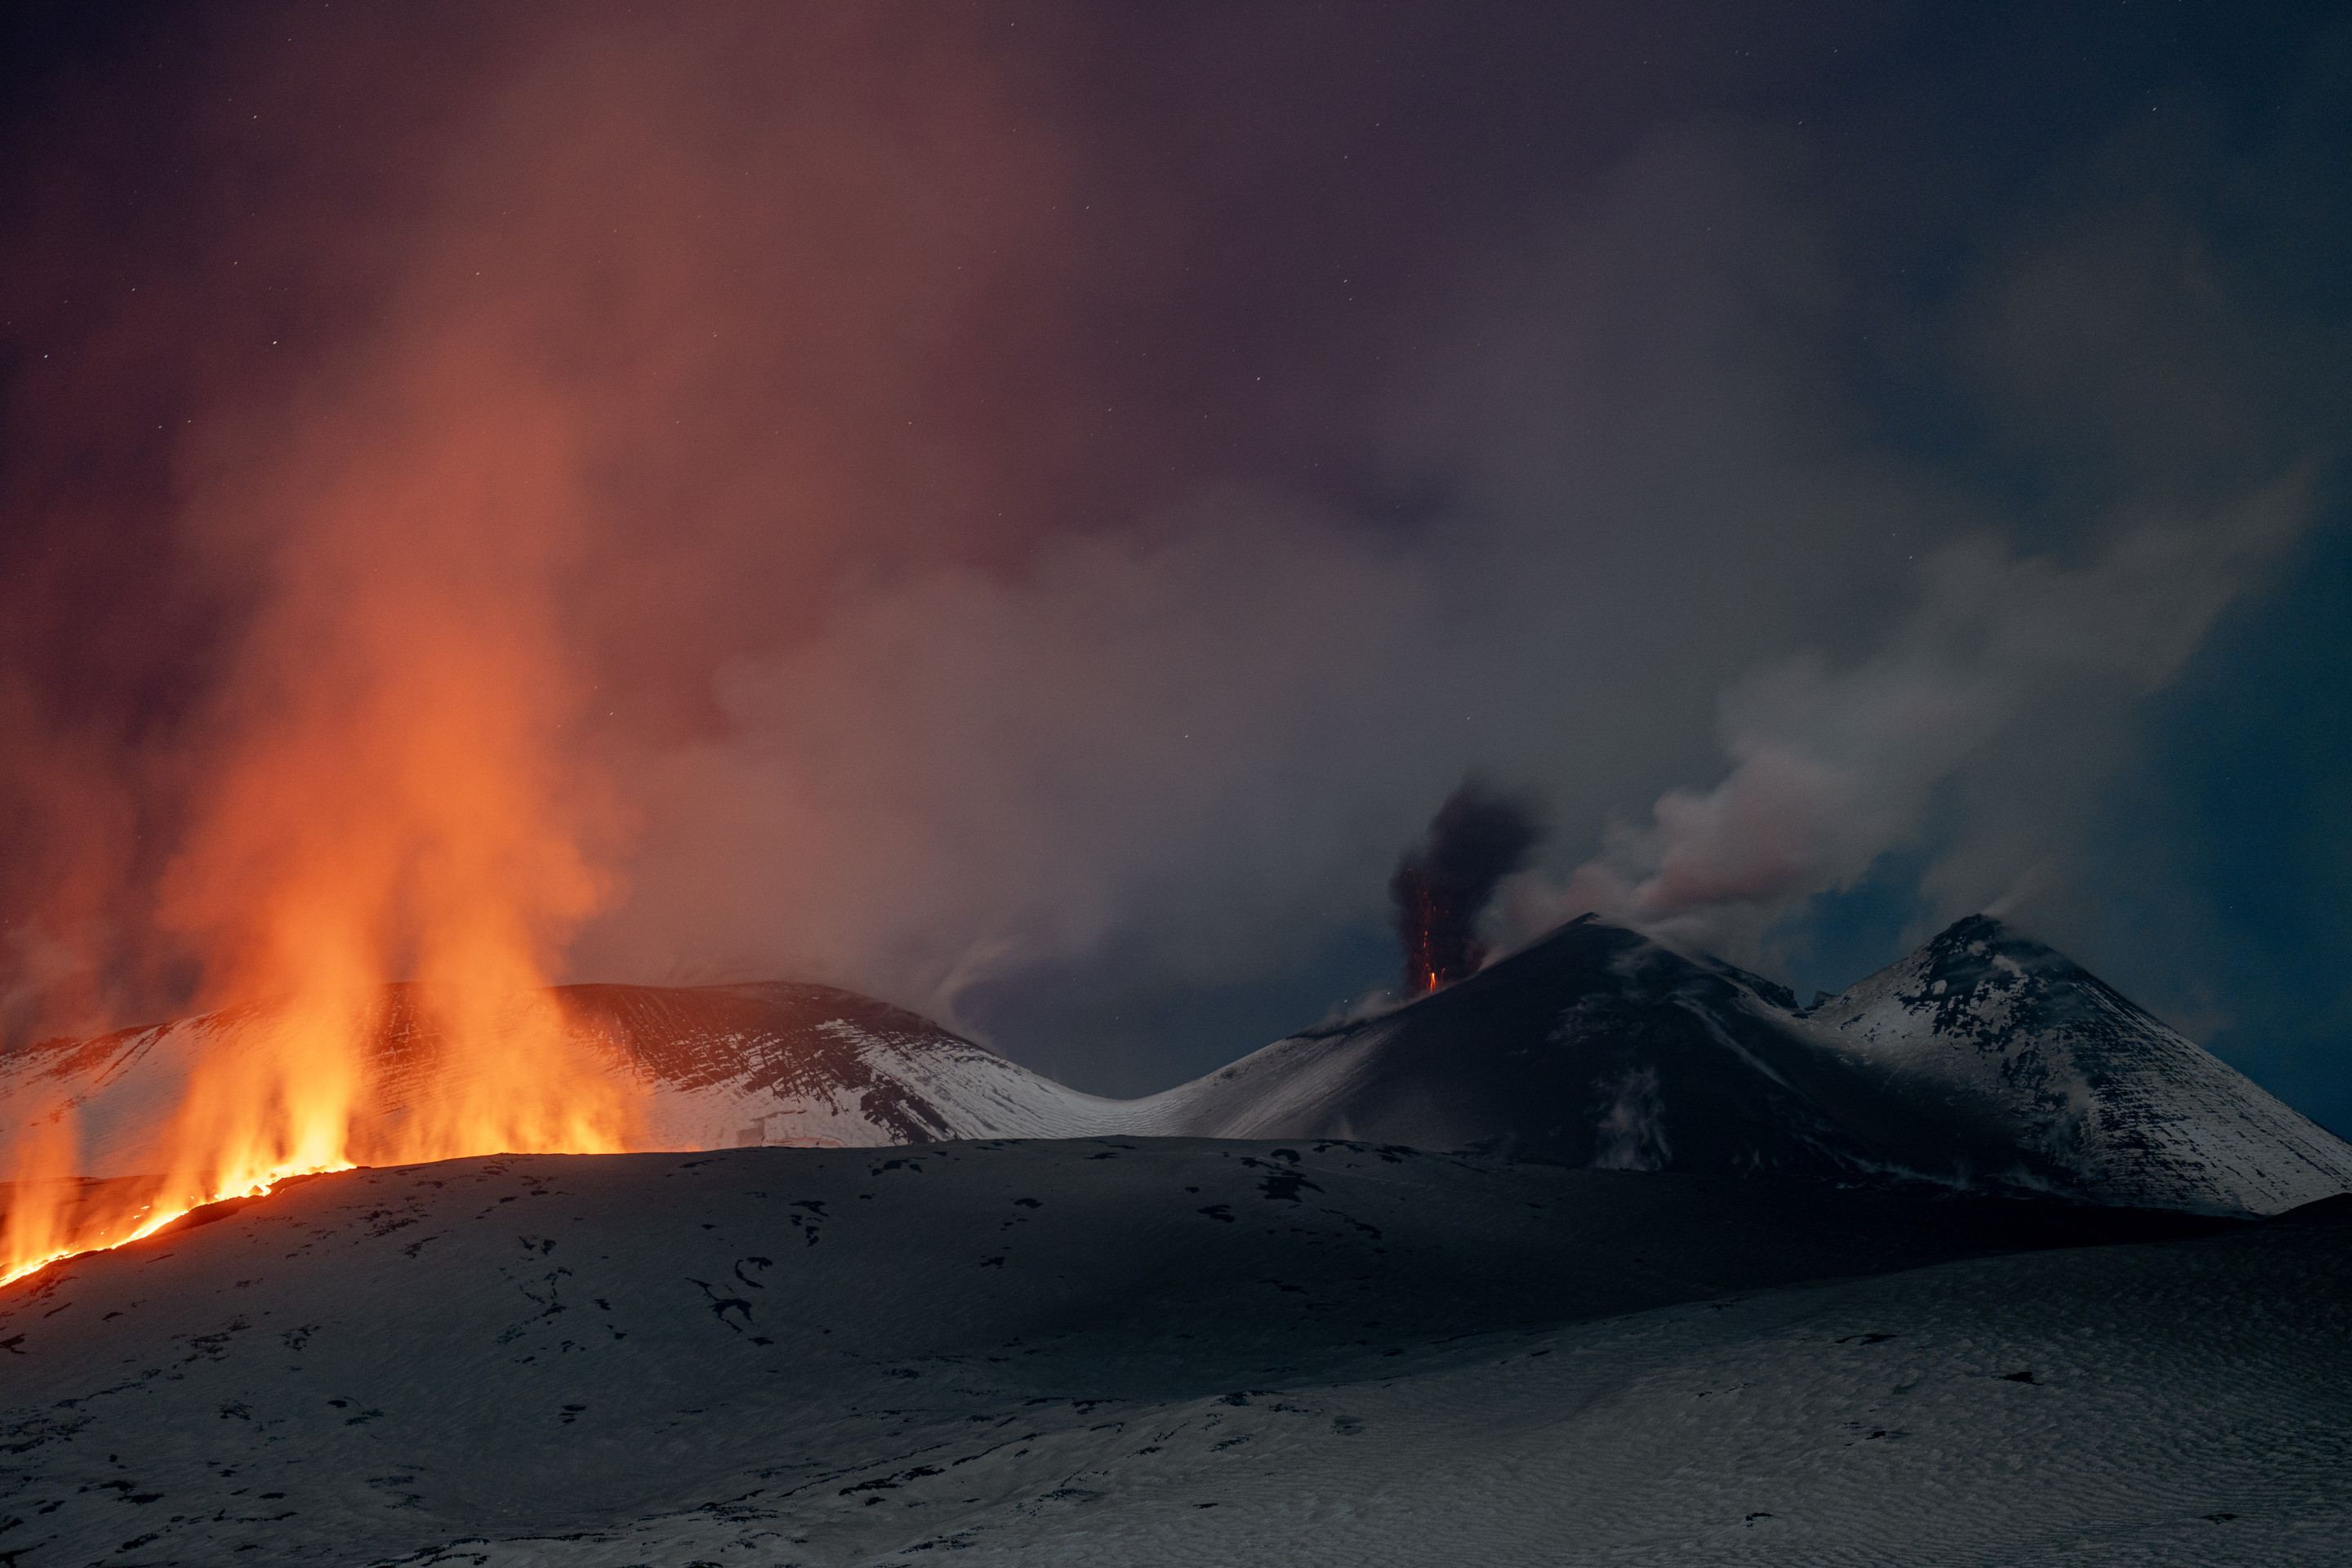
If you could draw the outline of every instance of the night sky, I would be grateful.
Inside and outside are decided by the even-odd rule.
[[[2352,22],[2331,5],[16,5],[0,26],[0,1026],[12,1040],[142,1020],[210,1000],[256,948],[250,907],[350,865],[389,889],[364,925],[390,978],[435,918],[439,860],[470,858],[559,979],[825,978],[928,1011],[1082,1089],[1129,1094],[1171,1084],[1395,983],[1390,873],[1465,777],[1532,800],[1549,829],[1536,868],[1504,886],[1489,936],[1506,947],[1588,908],[1787,979],[1803,995],[1860,978],[1960,914],[1989,909],[2057,945],[2313,1117],[2352,1134],[2352,501],[2343,446],[2352,395]],[[480,842],[448,825],[479,804],[527,829]]]

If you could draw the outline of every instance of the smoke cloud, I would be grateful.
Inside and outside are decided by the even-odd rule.
[[[2196,522],[2151,519],[2121,528],[2097,558],[2078,566],[2009,555],[1989,540],[1964,541],[1935,553],[1918,572],[1918,602],[1885,645],[1843,668],[1811,652],[1743,679],[1723,694],[1717,731],[1732,767],[1712,788],[1674,788],[1658,798],[1647,822],[1612,826],[1602,854],[1580,867],[1556,893],[1528,892],[1518,918],[1540,928],[1557,914],[1592,910],[1698,947],[1752,955],[1779,920],[1808,896],[1853,886],[1886,854],[1918,843],[1949,789],[1964,790],[1978,804],[1924,879],[1936,922],[1965,911],[2047,900],[2046,857],[2068,816],[2087,811],[2098,774],[2129,746],[2116,727],[2137,696],[2168,683],[2221,611],[2242,595],[2311,515],[2309,475],[2297,473]]]
[[[1528,867],[1543,832],[1532,805],[1500,794],[1481,780],[1471,779],[1455,789],[1439,807],[1420,844],[1402,858],[1389,882],[1393,923],[1402,952],[1402,994],[1414,995],[1462,979],[1480,967],[1487,952],[1478,927],[1503,879]]]
[[[2125,93],[2070,102],[2063,132],[1991,153],[1974,108],[1933,109],[1884,6],[1836,15],[1841,57],[1735,8],[1663,8],[1637,38],[1568,6],[1349,18],[1043,6],[698,7],[681,16],[587,3],[551,9],[255,7],[148,16],[8,95],[0,323],[0,812],[25,826],[0,855],[0,1026],[12,1037],[134,1021],[261,985],[285,932],[331,933],[370,975],[436,970],[459,908],[500,976],[645,980],[779,975],[831,979],[941,1016],[1091,1089],[1152,1089],[1382,982],[1394,853],[1468,768],[1531,784],[1554,830],[1490,917],[1507,941],[1590,908],[1747,958],[1787,946],[1812,900],[1904,865],[1917,919],[2011,898],[2063,941],[2090,803],[2142,753],[2141,711],[2313,530],[2347,343],[2328,294],[2247,264],[2244,237],[2307,232],[2261,194],[2333,188],[2288,130],[2273,148]],[[1241,995],[1255,1011],[1210,1027],[1200,999]],[[1788,110],[1792,90],[1843,105],[1834,124]],[[1475,942],[1480,875],[1447,942]],[[1644,60],[1714,61],[1663,84]],[[320,917],[315,888],[365,890]]]

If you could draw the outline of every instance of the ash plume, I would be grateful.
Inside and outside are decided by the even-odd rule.
[[[1364,980],[1335,956],[1415,824],[1475,757],[1541,793],[1570,882],[1504,881],[1527,938],[1589,908],[1751,963],[1824,891],[1889,879],[1931,920],[1991,904],[2046,864],[2039,921],[2116,837],[2081,809],[2140,763],[2137,707],[2315,526],[2316,500],[2270,489],[2340,425],[2343,311],[2248,262],[2276,226],[2209,224],[2227,192],[2324,190],[2324,96],[2279,110],[2282,142],[2240,145],[2140,102],[2088,107],[2016,197],[1929,231],[1853,205],[1847,134],[1811,121],[1759,137],[1732,97],[1661,100],[1615,33],[1573,7],[1508,7],[1520,45],[1444,6],[1271,25],[1247,50],[1205,9],[1180,23],[1117,7],[932,7],[300,6],[37,8],[92,16],[77,63],[0,61],[0,1048],[295,989],[291,961],[330,934],[356,986],[488,964],[494,985],[701,972],[821,978],[939,1014],[1125,1093],[1219,1065],[1228,1002],[1272,1030]],[[1969,440],[1916,440],[1877,415],[1886,377],[1936,391]],[[1439,921],[1466,971],[1479,921],[1474,900]],[[1853,338],[1873,299],[1904,323]],[[1937,170],[1978,180],[1971,136]],[[1171,246],[1238,223],[1249,244]],[[1169,101],[1196,66],[1229,83]]]
[[[1475,777],[1457,787],[1433,816],[1422,843],[1401,859],[1389,883],[1395,926],[1403,952],[1403,993],[1409,996],[1424,994],[1475,972],[1486,954],[1477,931],[1480,920],[1502,879],[1528,867],[1544,828],[1531,803],[1498,792]]]

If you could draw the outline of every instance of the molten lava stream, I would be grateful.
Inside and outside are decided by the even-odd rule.
[[[59,1106],[42,1120],[11,1161],[4,1216],[0,1218],[0,1286],[20,1279],[66,1257],[121,1246],[153,1234],[193,1210],[224,1199],[259,1195],[291,1175],[352,1167],[342,1152],[343,1139],[323,1115],[294,1116],[282,1092],[237,1115],[220,1113],[226,1091],[255,1088],[256,1060],[232,1036],[194,1071],[167,1135],[150,1141],[168,1173],[97,1179],[81,1176],[71,1110]]]
[[[34,1274],[56,1261],[139,1241],[206,1205],[232,1198],[261,1195],[289,1176],[353,1167],[348,1163],[275,1170],[207,1190],[174,1189],[163,1178],[137,1176],[108,1179],[58,1178],[8,1183],[4,1220],[0,1220],[0,1288]]]
[[[165,1130],[150,1142],[165,1173],[99,1179],[81,1176],[72,1114],[60,1105],[13,1152],[0,1221],[0,1286],[63,1258],[138,1241],[206,1204],[264,1194],[291,1177],[377,1164],[412,1163],[495,1153],[614,1153],[632,1148],[636,1122],[632,1078],[607,1048],[574,1035],[543,991],[493,1000],[451,992],[429,1003],[397,986],[352,1026],[299,1027],[299,1009],[250,1016],[225,1028],[181,1025],[204,1044]]]

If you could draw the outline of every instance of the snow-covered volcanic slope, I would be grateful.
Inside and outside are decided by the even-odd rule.
[[[1082,1136],[1125,1124],[1125,1107],[1047,1079],[913,1013],[853,993],[817,984],[772,983],[684,988],[572,984],[556,992],[574,1026],[618,1049],[649,1089],[646,1141],[667,1149],[701,1149],[761,1145],[871,1146],[968,1138]]]
[[[1590,917],[1456,984],[1373,1019],[1297,1035],[1147,1103],[1141,1125],[1202,1136],[1349,1137],[1435,1148],[1467,1148],[1605,1167],[1859,1178],[1892,1175],[1964,1184],[1994,1183],[2115,1204],[2266,1214],[2352,1188],[2352,1150],[2062,957],[1980,917],[1954,926],[1909,959],[1808,1014],[1784,988],[1717,962],[1686,956]]]
[[[2052,951],[1980,918],[1958,924],[1902,963],[1810,1012],[1778,984],[1588,918],[1453,986],[1375,1017],[1290,1037],[1195,1081],[1139,1101],[1102,1100],[1044,1079],[909,1012],[846,992],[813,984],[561,987],[556,994],[576,1030],[643,1090],[642,1146],[684,1150],[771,1144],[872,1146],[950,1139],[1131,1135],[1359,1139],[1437,1150],[1463,1149],[1609,1168],[2014,1186],[2123,1205],[2265,1214],[2352,1187],[2352,1151]],[[149,1132],[173,1101],[194,1054],[267,1020],[216,1016],[0,1056],[0,1145],[65,1099],[79,1108],[90,1176],[152,1171]],[[368,1115],[396,1120],[425,1092],[436,1043],[397,988],[381,1039]]]
[[[1450,987],[1370,1019],[1297,1034],[1150,1101],[1157,1121],[1199,1137],[1348,1137],[1438,1149],[1469,1149],[1602,1167],[1819,1175],[1849,1173],[1899,1160],[1902,1151],[1878,1148],[1805,1089],[1822,1055],[1786,1026],[1794,1001],[1777,987],[1734,969],[1691,961],[1629,931],[1587,918]]]
[[[2018,1142],[2056,1164],[2082,1189],[2111,1203],[2273,1212],[2352,1188],[2352,1147],[2298,1114],[2060,953],[1987,916],[1959,921],[1916,952],[1811,1010],[1811,1034],[1850,1059],[1908,1085],[1931,1084],[1956,1118],[1992,1121],[2013,1128]]]
[[[554,994],[575,1029],[602,1047],[602,1058],[642,1089],[640,1141],[650,1147],[689,1150],[755,1144],[874,1145],[962,1137],[1055,1136],[1090,1131],[1118,1121],[1118,1108],[1042,1078],[913,1014],[846,991],[814,984],[756,984],[673,988],[614,985],[562,986]],[[54,1040],[0,1056],[0,1148],[61,1107],[73,1111],[82,1138],[79,1169],[86,1176],[152,1173],[158,1163],[153,1141],[180,1097],[192,1066],[206,1050],[235,1049],[237,1034],[271,1026],[265,1015],[212,1014],[86,1040]],[[428,1093],[437,1040],[419,1025],[407,989],[394,986],[378,1037],[359,1130],[403,1117]]]
[[[2352,1226],[2220,1220],[1722,1178],[1582,1171],[1366,1147],[1132,1139],[856,1150],[749,1149],[703,1154],[471,1160],[314,1178],[121,1250],[78,1258],[0,1292],[0,1563],[616,1568],[630,1564],[1170,1564],[2184,1563],[2340,1563],[2352,1534]]]

